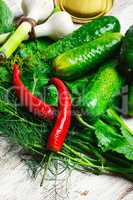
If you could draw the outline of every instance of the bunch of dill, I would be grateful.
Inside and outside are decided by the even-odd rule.
[[[21,46],[13,56],[1,66],[0,71],[0,133],[1,135],[9,138],[11,142],[22,146],[25,151],[32,155],[39,155],[34,159],[38,158],[42,169],[43,167],[46,173],[47,169],[52,171],[53,165],[58,162],[63,163],[64,169],[70,168],[93,173],[97,174],[104,173],[108,174],[111,173],[117,173],[121,174],[129,179],[133,180],[133,169],[130,162],[126,159],[119,156],[119,159],[116,159],[117,155],[111,154],[108,156],[109,152],[105,153],[101,152],[97,145],[96,138],[93,132],[86,128],[81,127],[77,126],[76,119],[72,123],[69,133],[69,135],[63,147],[62,151],[56,154],[48,152],[46,147],[47,143],[47,138],[49,133],[53,126],[53,123],[36,118],[21,106],[17,100],[14,92],[12,89],[12,66],[14,62],[17,62],[20,66],[22,73],[22,79],[24,83],[30,91],[34,94],[39,97],[45,102],[45,96],[44,89],[53,73],[48,63],[45,63],[40,54],[41,49],[47,48],[51,41],[39,39],[34,41],[27,42],[21,45]]]

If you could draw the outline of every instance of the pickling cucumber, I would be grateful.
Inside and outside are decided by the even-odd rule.
[[[56,74],[56,75],[61,77],[65,80],[69,79],[69,80],[77,78],[85,74],[90,70],[95,68],[106,59],[112,56],[115,52],[119,50],[122,37],[123,36],[119,33],[107,33],[102,36],[101,37],[94,40],[83,45],[68,51],[58,56],[53,62],[53,69],[55,70]]]
[[[112,106],[112,104],[115,98],[119,93],[122,87],[123,83],[123,79],[119,73],[118,73],[116,67],[117,69],[118,62],[114,60],[103,65],[98,71],[86,89],[83,96],[80,97],[77,103],[78,103],[79,108],[81,108],[81,112],[87,119],[91,121],[95,120],[105,113],[108,108],[108,107]]]
[[[67,36],[63,39],[56,42],[51,45],[45,50],[43,52],[43,58],[46,60],[52,59],[56,57],[62,53],[66,51],[74,48],[83,44],[84,43],[91,41],[99,37],[103,34],[107,32],[119,32],[120,30],[120,24],[117,18],[113,16],[104,16],[100,18],[84,25],[79,28],[79,29],[75,31],[71,34]]]
[[[133,70],[133,26],[131,26],[126,33],[125,37],[124,37],[121,49],[120,56],[120,60],[123,65],[124,63],[125,68],[128,69]]]

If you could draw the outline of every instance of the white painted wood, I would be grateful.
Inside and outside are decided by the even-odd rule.
[[[0,138],[0,200],[54,200],[52,199],[61,200],[108,200],[133,200],[133,184],[130,182],[118,177],[104,176],[99,176],[82,174],[78,172],[72,172],[70,178],[67,173],[62,174],[55,183],[54,181],[45,181],[44,187],[41,188],[39,185],[40,181],[40,176],[38,176],[36,180],[32,179],[27,172],[27,167],[24,162],[21,162],[19,155],[17,155],[18,150],[10,151],[8,143],[6,142],[4,138]],[[116,0],[114,7],[110,13],[117,16],[120,20],[122,25],[122,31],[124,34],[129,25],[133,24],[133,0]],[[20,4],[20,0],[7,0],[12,9],[17,16],[21,14]],[[133,128],[133,120],[127,120],[128,125]],[[56,190],[54,189],[56,184]]]

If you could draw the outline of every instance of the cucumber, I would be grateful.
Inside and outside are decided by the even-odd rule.
[[[52,66],[56,73],[56,75],[61,77],[65,80],[69,80],[77,78],[84,75],[85,74],[90,70],[95,68],[98,67],[101,62],[110,57],[117,51],[119,50],[120,44],[122,37],[123,36],[119,33],[107,33],[97,39],[82,45],[82,46],[75,48],[60,55],[55,59],[54,58],[53,64]]]
[[[133,26],[131,26],[128,30],[123,41],[120,54],[120,60],[123,65],[124,63],[125,68],[131,70],[133,70]]]
[[[118,64],[118,62],[114,60],[113,60],[106,63],[98,70],[98,71],[86,89],[85,93],[84,94],[77,102],[82,114],[85,114],[85,117],[87,117],[87,119],[91,121],[95,120],[105,113],[109,106],[110,107],[111,106],[115,98],[119,93],[121,89],[123,84],[123,80],[121,76],[117,71],[116,68]]]
[[[67,36],[63,39],[56,42],[51,45],[45,50],[43,52],[43,57],[45,60],[49,60],[54,58],[66,51],[74,48],[83,44],[84,43],[91,41],[99,37],[103,34],[107,32],[120,32],[120,24],[118,20],[118,19],[113,16],[105,16],[98,19],[86,24],[82,26],[71,34]]]

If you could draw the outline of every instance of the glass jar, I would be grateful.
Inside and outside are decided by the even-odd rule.
[[[72,17],[74,22],[79,23],[85,23],[92,20],[97,18],[105,14],[112,8],[113,4],[113,0],[55,0],[57,5],[59,5],[61,9],[66,11],[71,14]]]

